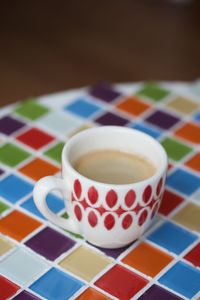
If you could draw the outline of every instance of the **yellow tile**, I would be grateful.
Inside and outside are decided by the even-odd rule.
[[[167,106],[176,111],[183,114],[189,114],[194,112],[199,108],[199,104],[189,99],[188,99],[181,97],[177,97],[167,104]]]
[[[90,281],[91,280],[108,265],[111,263],[111,259],[109,259],[105,256],[96,252],[85,246],[81,246],[74,251],[62,260],[59,264],[60,266],[78,276],[86,280],[86,281]]]
[[[6,240],[1,237],[0,238],[0,256],[4,254],[14,247],[14,245],[10,242]]]
[[[93,127],[91,124],[84,124],[84,125],[80,127],[74,131],[68,136],[71,137],[80,132]]]
[[[200,206],[199,206],[195,204],[192,203],[188,204],[175,215],[174,216],[172,219],[177,222],[190,229],[193,230],[200,232]]]

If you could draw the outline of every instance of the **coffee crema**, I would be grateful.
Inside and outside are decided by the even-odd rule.
[[[74,163],[74,167],[77,172],[86,177],[92,180],[103,183],[114,184],[129,184],[138,182],[149,178],[156,173],[156,168],[153,163],[146,158],[138,155],[120,151],[114,150],[101,150],[97,151],[89,152],[82,156]]]

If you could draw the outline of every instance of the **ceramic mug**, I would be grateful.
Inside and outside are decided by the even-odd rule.
[[[159,208],[164,190],[167,168],[167,156],[165,151],[161,145],[154,139],[148,135],[139,131],[125,127],[111,126],[105,126],[85,130],[72,137],[65,145],[62,152],[62,178],[51,176],[44,177],[36,183],[33,194],[35,203],[42,214],[48,219],[57,225],[63,228],[83,235],[85,239],[91,243],[101,247],[110,248],[116,248],[124,246],[130,243],[139,237],[149,225]],[[156,172],[152,177],[136,183],[130,184],[111,184],[101,183],[87,178],[78,173],[73,166],[74,162],[83,155],[92,151],[106,150],[105,149],[119,150],[131,153],[148,158],[156,167]],[[63,195],[69,219],[65,219],[53,213],[48,207],[46,201],[47,194],[53,190],[60,190]]]

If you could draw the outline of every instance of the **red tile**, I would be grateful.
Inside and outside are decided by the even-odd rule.
[[[37,150],[46,145],[55,139],[54,137],[41,130],[34,128],[32,128],[21,134],[17,136],[17,140],[31,147],[36,150]]]
[[[200,267],[200,243],[198,243],[193,249],[184,256],[185,259],[189,261],[193,264],[198,267]]]
[[[19,287],[15,284],[4,277],[0,275],[0,300],[6,300],[10,298],[11,297],[16,294],[16,293],[19,289]]]
[[[166,216],[173,211],[176,207],[182,203],[184,199],[180,196],[176,194],[175,193],[168,190],[165,190],[161,205],[159,209],[159,213],[160,213]]]
[[[119,265],[116,265],[112,268],[105,274],[99,279],[95,282],[95,285],[114,296],[120,299],[127,300],[134,296],[137,292],[141,290],[148,282],[147,280],[142,277]]]

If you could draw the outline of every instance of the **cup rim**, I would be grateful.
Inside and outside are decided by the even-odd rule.
[[[74,174],[77,179],[87,180],[92,185],[97,185],[109,188],[113,187],[113,186],[117,188],[129,188],[138,187],[142,185],[148,184],[149,182],[153,181],[157,178],[160,178],[167,169],[168,165],[168,158],[165,150],[161,144],[155,139],[149,135],[141,131],[132,128],[119,126],[98,126],[100,127],[95,127],[87,129],[78,133],[69,139],[64,146],[63,150],[62,151],[62,168],[66,168],[70,170]],[[154,175],[144,180],[139,181],[137,182],[125,184],[121,184],[105,183],[88,178],[84,176],[75,170],[73,166],[70,162],[68,158],[67,152],[75,142],[79,140],[80,137],[85,137],[93,132],[99,131],[100,132],[107,129],[112,130],[124,131],[135,132],[140,135],[152,142],[156,145],[160,152],[164,163],[162,164],[162,168],[160,168],[156,171]]]

